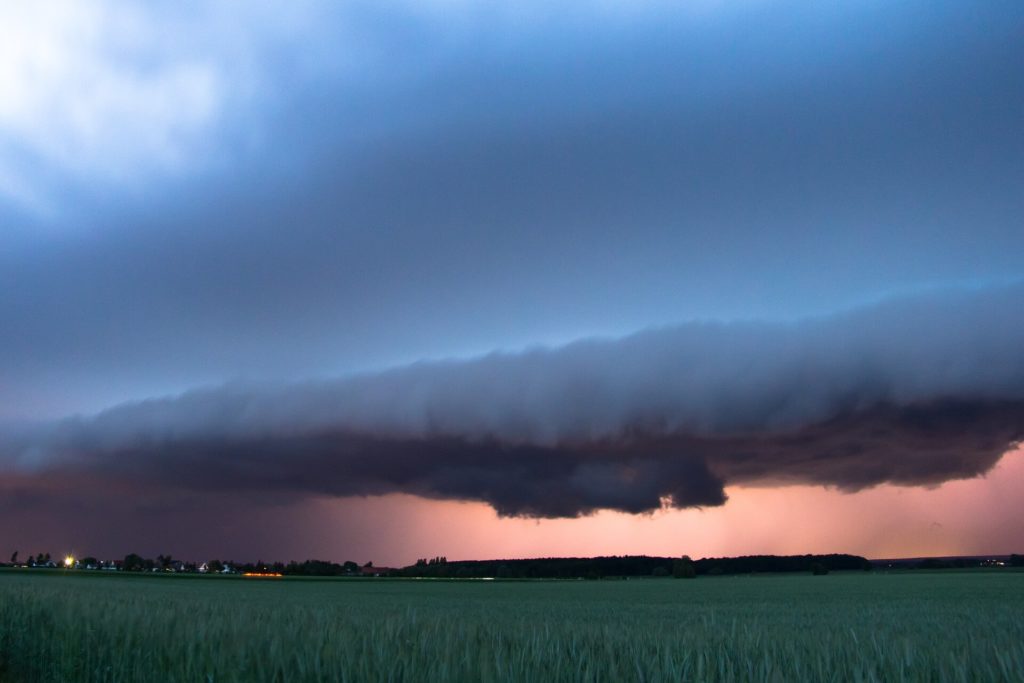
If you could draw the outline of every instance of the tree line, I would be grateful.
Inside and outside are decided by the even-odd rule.
[[[867,559],[859,556],[840,554],[825,555],[776,556],[766,555],[693,560],[688,557],[618,556],[587,558],[549,558],[479,561],[448,561],[443,557],[420,561],[396,572],[397,576],[444,578],[501,578],[596,579],[616,577],[659,577],[692,578],[702,575],[719,575],[786,572],[811,572],[820,574],[839,570],[870,570],[872,565]]]
[[[169,554],[161,554],[153,559],[129,552],[121,561],[100,561],[93,557],[75,558],[71,566],[81,569],[113,569],[132,572],[269,573],[299,576],[349,576],[374,575],[396,577],[439,578],[571,579],[588,579],[650,577],[692,578],[706,576],[788,572],[809,572],[819,575],[832,571],[871,570],[874,563],[860,556],[844,554],[780,556],[770,555],[693,559],[688,557],[628,556],[611,556],[588,558],[553,558],[449,561],[443,556],[419,559],[412,565],[400,569],[374,568],[372,561],[361,564],[351,561],[339,563],[324,560],[310,559],[300,562],[239,562],[216,559],[201,564],[176,560]],[[982,558],[931,558],[882,564],[889,568],[942,569],[1007,566],[1024,568],[1024,555],[1014,554],[1005,560]],[[56,567],[65,565],[64,559],[55,560],[48,552],[31,555],[22,562],[17,551],[10,558],[10,565],[34,567]]]

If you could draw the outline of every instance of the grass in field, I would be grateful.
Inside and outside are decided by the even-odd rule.
[[[582,582],[453,582],[381,580],[264,580],[179,578],[48,572],[0,572],[0,681],[584,681],[1024,681],[1024,572],[972,572],[806,575]]]

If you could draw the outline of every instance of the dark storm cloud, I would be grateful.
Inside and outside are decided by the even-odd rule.
[[[642,513],[666,503],[679,507],[722,504],[725,484],[810,482],[854,490],[886,482],[921,486],[983,474],[1024,435],[1024,285],[962,292],[946,291],[893,301],[839,315],[785,323],[698,323],[643,332],[625,338],[586,340],[558,348],[496,354],[475,359],[425,363],[336,380],[282,386],[237,384],[116,407],[90,418],[74,418],[7,437],[3,451],[6,469],[28,477],[55,475],[190,492],[299,498],[316,494],[347,496],[405,492],[427,497],[485,501],[504,515],[570,516],[606,508]]]

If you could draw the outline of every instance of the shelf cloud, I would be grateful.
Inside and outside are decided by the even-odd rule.
[[[1024,285],[935,292],[891,300],[839,314],[786,322],[699,322],[643,331],[623,338],[587,339],[560,347],[496,353],[466,360],[426,361],[377,373],[292,384],[229,384],[170,397],[120,405],[90,417],[77,417],[7,432],[2,442],[4,477],[81,479],[116,486],[156,487],[167,491],[271,495],[288,499],[314,495],[361,496],[402,492],[430,498],[484,501],[504,515],[569,518],[604,508],[639,513],[662,508],[723,505],[726,485],[814,483],[852,491],[884,483],[928,486],[985,473],[1024,436]]]

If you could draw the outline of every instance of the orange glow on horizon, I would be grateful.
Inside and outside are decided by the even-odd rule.
[[[483,503],[426,500],[405,494],[360,499],[319,500],[315,510],[328,524],[346,530],[346,547],[331,550],[333,555],[357,554],[394,566],[405,566],[419,557],[444,555],[451,559],[501,559],[551,556],[648,555],[708,557],[759,554],[790,554],[847,552],[874,558],[983,554],[1007,554],[1024,549],[1024,448],[1017,447],[984,477],[949,482],[933,488],[884,485],[850,494],[819,486],[755,487],[728,487],[729,500],[722,507],[678,510],[665,509],[642,515],[605,511],[575,519],[543,519],[501,518]]]

